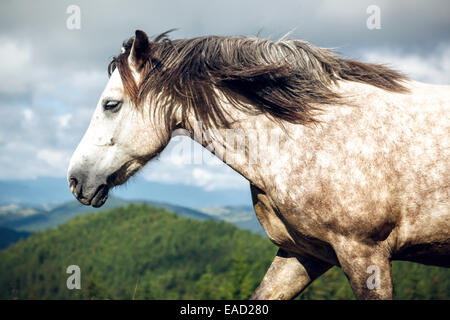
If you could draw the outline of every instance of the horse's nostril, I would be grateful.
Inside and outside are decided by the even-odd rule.
[[[78,180],[76,178],[72,177],[69,180],[69,184],[70,190],[75,196],[79,196],[76,193],[77,190]]]

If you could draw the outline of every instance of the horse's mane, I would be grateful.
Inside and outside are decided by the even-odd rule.
[[[260,38],[207,36],[188,39],[169,40],[166,32],[154,38],[150,43],[150,52],[148,60],[144,62],[140,84],[136,84],[129,68],[127,60],[131,50],[133,37],[124,43],[121,54],[113,59],[108,67],[109,75],[117,67],[121,76],[126,94],[138,108],[146,98],[151,100],[157,108],[167,108],[163,114],[173,114],[177,108],[181,108],[183,118],[191,110],[204,125],[224,126],[230,121],[226,111],[221,106],[221,99],[225,98],[236,107],[252,114],[264,113],[276,120],[283,120],[293,123],[307,124],[316,121],[314,116],[321,106],[342,103],[342,97],[332,89],[332,85],[338,80],[354,81],[369,84],[393,92],[407,92],[402,83],[407,77],[383,65],[366,63],[340,58],[331,50],[319,48],[301,40],[282,39],[276,42]]]

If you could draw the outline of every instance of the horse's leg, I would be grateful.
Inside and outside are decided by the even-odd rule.
[[[390,256],[388,249],[381,244],[371,246],[351,241],[343,240],[338,246],[334,246],[338,259],[342,269],[349,281],[352,289],[357,299],[392,299],[393,291]]]
[[[311,257],[290,254],[282,249],[279,249],[271,265],[265,275],[261,283],[250,298],[253,300],[270,300],[281,299],[286,300],[295,298],[300,293],[316,278],[322,274],[331,267],[331,265]]]

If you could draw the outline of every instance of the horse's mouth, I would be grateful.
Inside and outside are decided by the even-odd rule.
[[[97,189],[95,193],[91,199],[82,196],[78,197],[77,196],[77,200],[83,204],[88,206],[90,205],[94,207],[94,208],[98,208],[102,206],[106,201],[108,198],[109,189],[107,185],[105,184],[101,184]]]
[[[126,182],[128,178],[138,171],[142,166],[141,162],[133,160],[126,163],[113,173],[108,176],[104,184],[99,185],[93,194],[89,192],[83,192],[86,186],[81,183],[77,180],[76,176],[69,176],[69,184],[70,190],[77,200],[81,203],[88,206],[93,206],[94,208],[98,208],[104,205],[108,198],[108,194],[111,189]]]
[[[93,206],[94,208],[98,208],[104,205],[108,198],[109,190],[113,188],[118,185],[123,184],[127,179],[125,176],[125,172],[127,167],[127,163],[107,178],[107,184],[103,184],[98,187],[94,195],[90,201],[87,199],[79,199],[80,202],[84,204]]]
[[[108,198],[109,189],[107,185],[105,184],[104,184],[100,186],[99,187],[90,202],[90,203],[94,208],[98,208],[104,205],[104,204]]]

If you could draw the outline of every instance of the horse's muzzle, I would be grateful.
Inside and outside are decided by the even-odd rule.
[[[101,207],[106,201],[108,197],[109,188],[106,184],[102,184],[95,188],[91,187],[87,187],[87,185],[83,184],[82,180],[78,177],[78,178],[72,174],[69,178],[69,186],[70,190],[75,197],[80,202],[85,205],[91,205],[96,208]]]

